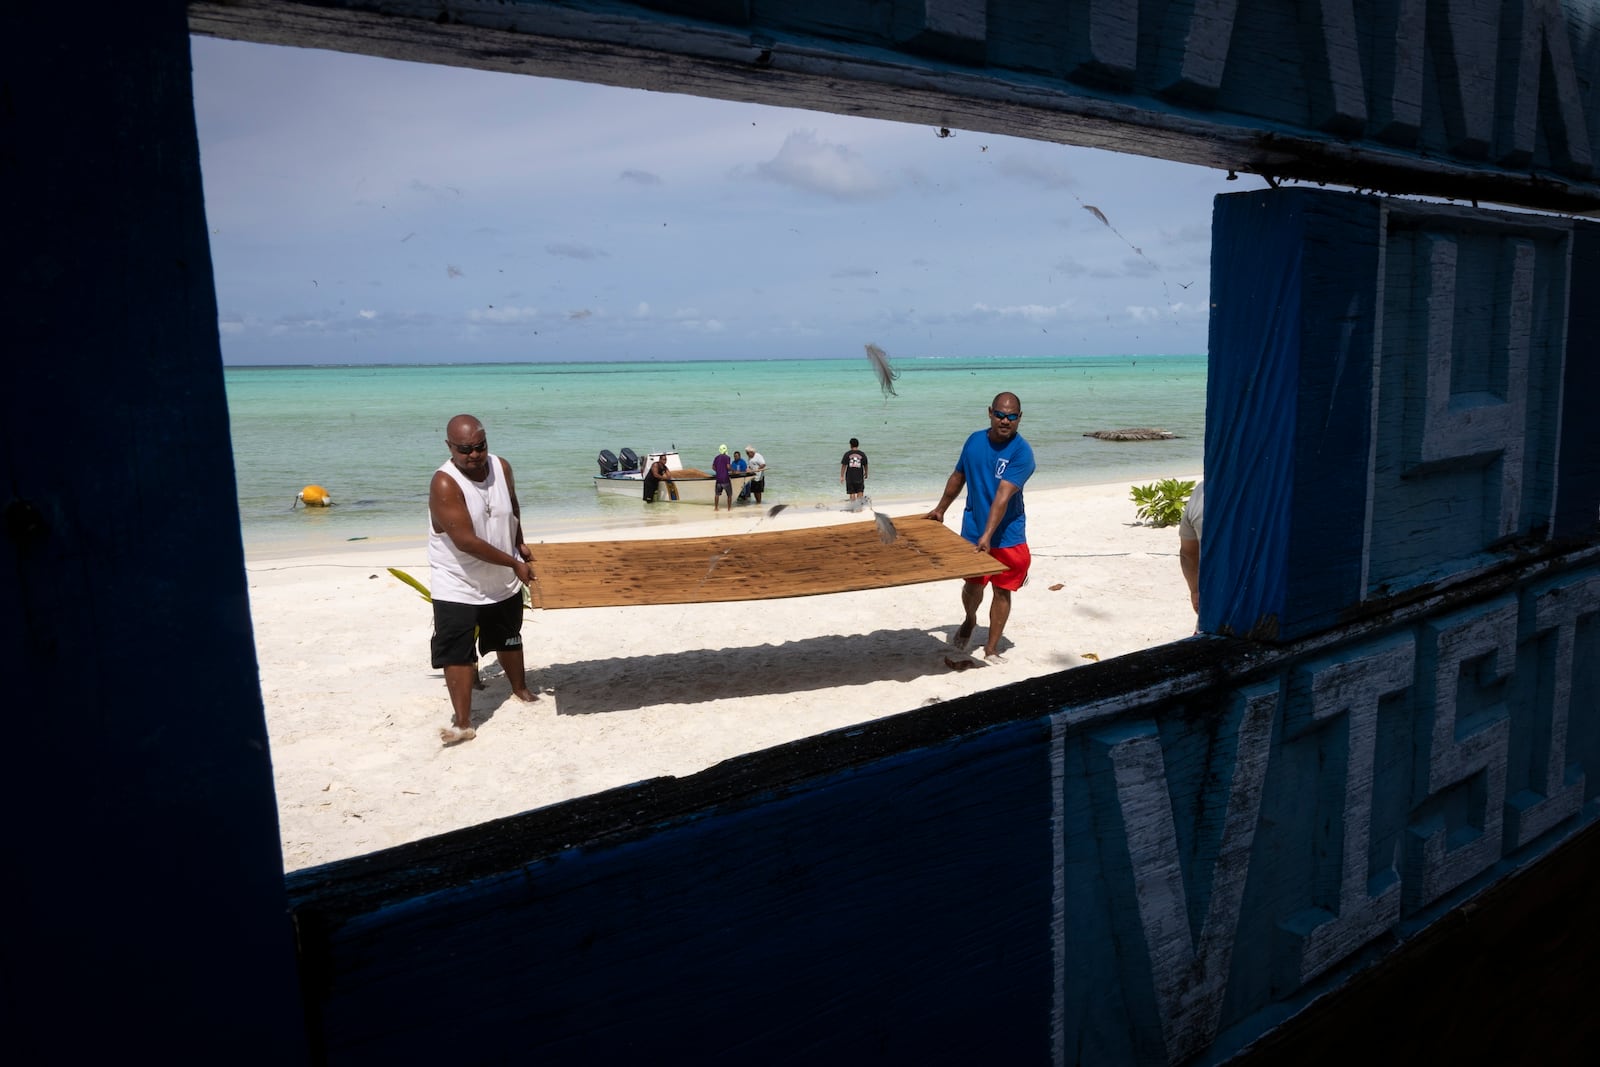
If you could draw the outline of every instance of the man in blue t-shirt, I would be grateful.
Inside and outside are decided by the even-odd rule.
[[[1008,567],[1002,574],[965,579],[961,595],[966,617],[950,641],[957,648],[964,651],[971,642],[985,583],[992,586],[988,632],[983,651],[985,659],[1000,662],[999,647],[1011,606],[1011,593],[1025,583],[1031,560],[1026,540],[1023,486],[1036,469],[1032,448],[1020,435],[1021,401],[1011,392],[997,394],[988,409],[989,427],[969,435],[937,506],[926,517],[942,523],[946,510],[965,486],[967,493],[961,536]]]

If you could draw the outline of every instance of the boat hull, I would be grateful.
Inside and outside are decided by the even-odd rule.
[[[674,501],[665,482],[658,488],[657,503],[675,503],[711,506],[715,504],[714,476],[688,476],[674,475],[671,485],[677,489],[677,497]],[[628,497],[643,502],[643,475],[637,472],[630,473],[593,477],[596,489],[601,494]],[[731,475],[735,498],[753,476],[749,473]]]

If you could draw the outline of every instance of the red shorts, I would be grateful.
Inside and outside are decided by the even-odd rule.
[[[1018,545],[1004,548],[992,548],[989,554],[1007,567],[1006,571],[992,575],[986,575],[966,579],[966,581],[981,584],[991,583],[997,588],[1014,591],[1020,588],[1026,581],[1031,563],[1031,555],[1026,542]]]

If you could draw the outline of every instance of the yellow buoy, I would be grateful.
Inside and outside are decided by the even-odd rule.
[[[326,507],[332,505],[333,501],[329,492],[322,486],[311,484],[304,487],[297,496],[297,502],[310,506]]]

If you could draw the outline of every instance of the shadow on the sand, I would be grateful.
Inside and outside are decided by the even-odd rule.
[[[820,636],[779,644],[600,659],[530,668],[530,684],[548,693],[554,689],[557,714],[584,714],[633,710],[659,705],[696,703],[825,689],[883,681],[908,681],[928,675],[950,673],[944,658],[956,655],[941,635],[921,629],[879,630],[865,635]]]

